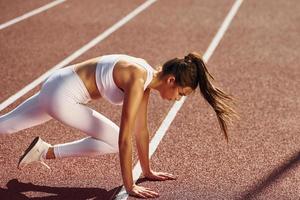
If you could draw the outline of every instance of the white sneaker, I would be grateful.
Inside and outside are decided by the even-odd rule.
[[[44,160],[42,156],[42,154],[49,150],[47,149],[52,146],[51,145],[43,141],[40,137],[36,137],[29,146],[24,153],[20,158],[18,164],[18,168],[20,169],[33,162],[34,162],[38,161],[49,169],[51,168],[46,164],[45,165]]]

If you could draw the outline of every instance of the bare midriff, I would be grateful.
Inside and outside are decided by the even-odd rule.
[[[83,82],[87,89],[92,99],[97,99],[101,97],[101,95],[97,87],[95,73],[96,73],[97,61],[98,61],[100,57],[97,57],[83,62],[81,63],[75,64],[74,69],[75,71]]]

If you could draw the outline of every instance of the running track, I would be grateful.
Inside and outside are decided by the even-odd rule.
[[[299,95],[300,29],[300,5],[298,1],[244,0],[217,48],[208,62],[208,66],[220,86],[237,98],[237,106],[241,119],[230,128],[230,142],[226,143],[220,131],[214,114],[197,92],[186,99],[151,159],[153,169],[167,171],[178,175],[177,181],[157,182],[139,181],[141,185],[150,187],[160,192],[160,199],[300,199],[300,125],[299,121],[300,101]],[[68,0],[58,5],[4,29],[0,30],[0,102],[4,101],[107,29],[143,3],[141,0],[107,1],[90,0],[85,2],[78,0]],[[112,199],[121,189],[122,183],[117,155],[108,155],[91,158],[81,158],[50,161],[51,171],[39,165],[30,166],[20,172],[15,166],[19,156],[35,136],[39,135],[52,144],[65,142],[84,137],[82,133],[53,120],[42,125],[25,130],[15,135],[0,137],[0,199]],[[191,51],[205,52],[235,1],[183,0],[158,0],[101,42],[71,62],[75,63],[99,55],[113,53],[125,53],[145,58],[154,66],[161,64],[166,60],[175,56],[181,56]],[[24,14],[51,2],[47,0],[14,1],[1,0],[0,24]],[[153,93],[150,100],[149,111],[149,127],[152,137],[174,103],[160,100],[157,94]],[[112,106],[101,99],[89,105],[119,124],[121,107]],[[6,113],[38,90],[38,86],[4,109],[0,113]],[[133,163],[137,162],[136,152]]]

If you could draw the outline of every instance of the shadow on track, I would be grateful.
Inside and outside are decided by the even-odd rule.
[[[253,186],[254,187],[249,190],[244,192],[244,193],[241,198],[237,198],[241,200],[247,199],[251,199],[254,198],[265,189],[271,185],[277,180],[278,180],[288,171],[297,167],[300,163],[300,150],[299,152],[293,155],[290,159],[280,166],[276,168],[267,176],[263,178],[259,181],[257,185]]]
[[[115,195],[117,193],[121,190],[121,186],[108,191],[104,189],[96,188],[87,188],[65,187],[54,187],[35,185],[31,183],[24,183],[20,182],[16,179],[12,179],[6,184],[7,188],[0,188],[0,196],[2,200],[17,200],[34,199],[57,200],[69,200],[67,199],[80,200],[90,199],[92,198],[96,200],[108,200],[112,199]],[[48,196],[38,197],[27,197],[23,192],[39,192],[48,193]]]

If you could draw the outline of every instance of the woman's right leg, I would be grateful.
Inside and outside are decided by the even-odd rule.
[[[67,102],[63,107],[72,112],[64,112],[60,109],[53,112],[51,114],[54,118],[69,126],[73,127],[83,132],[90,136],[85,138],[78,140],[62,144],[58,144],[53,146],[54,154],[56,158],[88,156],[103,155],[103,154],[116,153],[118,152],[118,145],[119,127],[114,123],[110,120],[101,114],[90,108],[84,105],[80,104],[75,104]]]
[[[69,126],[77,129],[88,135],[88,137],[75,141],[63,144],[54,145],[54,149],[55,157],[61,158],[65,157],[84,156],[90,156],[118,152],[118,145],[119,127],[107,118],[84,104],[86,102],[90,99],[88,92],[78,75],[70,68],[66,68],[61,70],[54,76],[45,83],[41,91],[41,100],[44,104],[47,112],[51,117]]]

